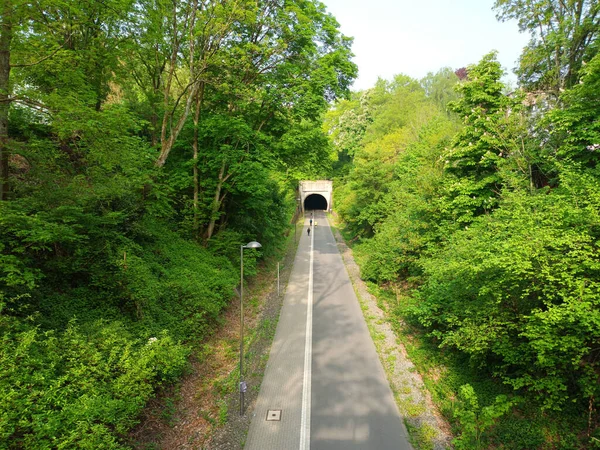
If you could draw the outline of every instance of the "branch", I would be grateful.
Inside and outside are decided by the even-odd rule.
[[[26,64],[11,64],[11,68],[15,68],[16,67],[20,68],[25,67],[29,67],[37,65],[52,57],[60,51],[70,40],[72,36],[72,32],[65,40],[63,44],[62,44],[54,51],[46,56],[35,62]]]
[[[8,102],[14,102],[23,104],[33,108],[40,112],[48,115],[52,115],[52,110],[44,104],[28,98],[17,96],[5,100]]]

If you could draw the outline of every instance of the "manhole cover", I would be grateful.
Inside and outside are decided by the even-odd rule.
[[[268,410],[266,420],[269,421],[280,421],[281,419],[281,410]]]

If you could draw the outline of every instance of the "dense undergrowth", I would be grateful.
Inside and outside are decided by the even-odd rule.
[[[232,297],[240,275],[227,258],[214,255],[194,242],[184,239],[163,225],[146,221],[143,225],[144,240],[130,241],[114,260],[103,254],[104,271],[101,275],[95,263],[71,273],[63,266],[58,273],[51,271],[47,265],[38,263],[38,272],[44,278],[61,278],[60,289],[52,290],[44,283],[18,295],[3,296],[1,306],[2,344],[0,348],[0,403],[1,407],[0,440],[5,448],[119,448],[119,438],[134,424],[141,410],[159,385],[175,381],[185,370],[191,343],[196,342],[209,332]],[[12,272],[11,281],[18,288],[18,273]],[[248,257],[248,267],[253,268],[253,257]],[[106,248],[110,241],[104,241],[98,245]]]
[[[383,301],[388,319],[411,359],[421,374],[427,388],[440,411],[452,424],[454,434],[459,439],[454,441],[457,449],[489,448],[522,450],[535,449],[580,449],[591,439],[587,436],[589,412],[580,406],[568,404],[559,411],[550,410],[540,411],[540,404],[525,396],[516,394],[513,390],[499,382],[487,368],[475,364],[467,356],[440,348],[438,340],[432,340],[423,329],[413,313],[418,302],[404,286],[382,288],[372,285],[371,292]]]

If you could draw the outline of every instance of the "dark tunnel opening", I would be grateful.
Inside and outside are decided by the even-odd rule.
[[[304,201],[304,210],[327,210],[328,208],[327,201],[322,195],[318,194],[312,194],[308,195]]]

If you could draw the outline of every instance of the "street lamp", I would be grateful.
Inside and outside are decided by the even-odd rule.
[[[263,246],[254,240],[245,245],[240,245],[240,261],[241,267],[240,274],[240,360],[239,364],[240,368],[240,379],[239,383],[240,401],[240,415],[243,415],[244,405],[244,394],[247,387],[245,381],[243,381],[243,348],[244,320],[243,297],[243,258],[244,254],[243,250],[246,248],[259,248]]]

